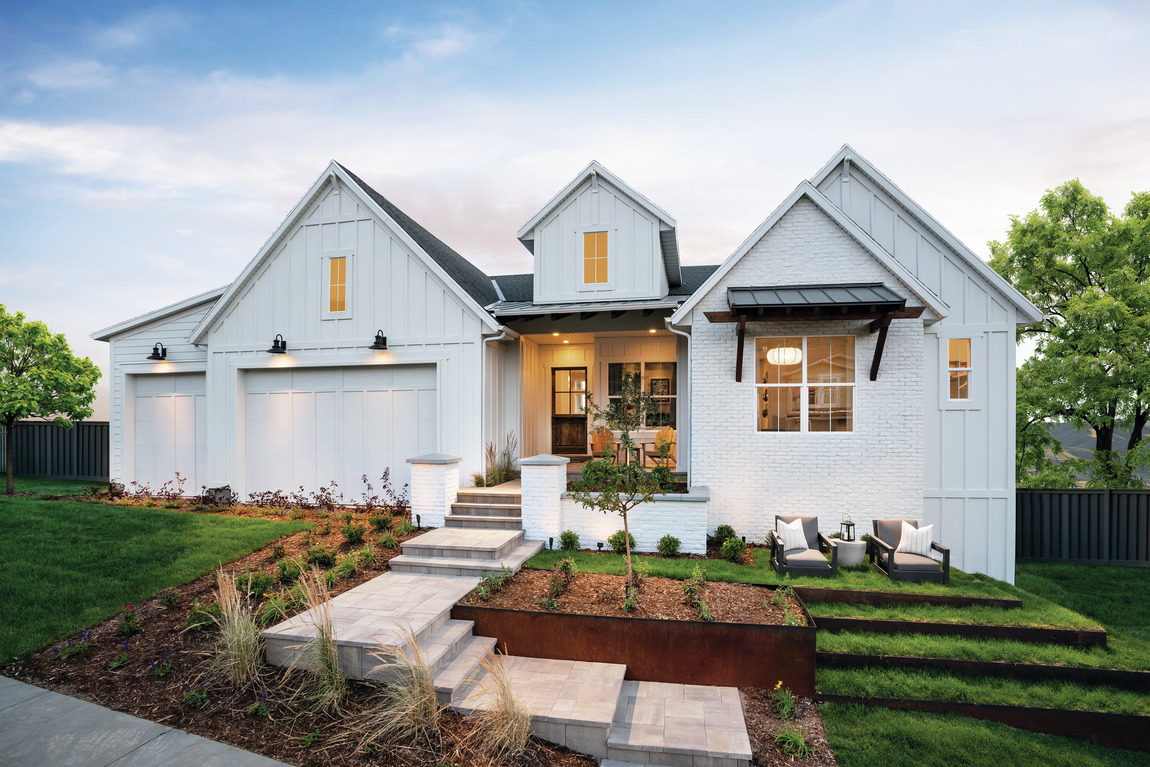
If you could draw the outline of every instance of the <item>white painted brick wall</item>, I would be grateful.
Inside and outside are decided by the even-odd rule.
[[[636,551],[654,553],[659,539],[668,533],[680,539],[681,553],[706,554],[707,510],[708,502],[704,500],[694,501],[655,501],[638,507],[628,513],[628,527],[636,542]],[[586,508],[580,503],[570,498],[563,498],[561,502],[561,526],[563,530],[571,530],[580,536],[580,547],[594,549],[597,542],[604,542],[606,551],[607,537],[624,527],[621,516]],[[696,492],[706,490],[697,487]]]
[[[549,542],[547,538],[554,538],[557,547],[560,530],[560,497],[566,488],[566,474],[568,459],[558,459],[554,456],[541,455],[524,459],[520,462],[521,474],[521,508],[522,522],[526,540]]]
[[[444,527],[445,517],[452,503],[456,502],[459,486],[459,463],[419,463],[413,461],[411,465],[411,480],[410,495],[412,511],[412,522],[418,514],[421,524],[426,527]]]
[[[915,305],[919,303],[901,282],[809,201],[802,200],[781,219],[693,310],[691,382],[692,484],[710,486],[708,531],[725,522],[750,541],[763,541],[777,514],[816,514],[823,533],[837,532],[842,512],[849,513],[860,533],[870,532],[872,518],[923,518],[923,329],[921,320],[892,321],[877,382],[868,379],[877,336],[868,332],[867,322],[747,323],[742,383],[735,383],[736,325],[707,322],[703,311],[727,311],[726,287],[832,283],[883,282]],[[856,357],[854,429],[852,433],[759,433],[755,427],[760,402],[755,384],[755,337],[773,335],[848,335],[855,335]]]

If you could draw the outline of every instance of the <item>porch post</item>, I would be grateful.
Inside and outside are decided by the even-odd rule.
[[[439,454],[429,454],[423,456],[406,459],[411,466],[411,508],[413,525],[418,514],[420,523],[423,527],[444,527],[445,517],[452,503],[456,502],[459,485],[459,464],[462,458]]]
[[[522,523],[526,539],[547,542],[548,538],[558,539],[560,532],[560,512],[561,494],[566,490],[566,470],[570,459],[554,455],[543,454],[521,459],[521,505]]]

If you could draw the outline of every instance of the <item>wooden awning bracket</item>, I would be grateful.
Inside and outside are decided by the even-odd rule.
[[[735,380],[737,383],[741,382],[743,364],[744,344],[746,324],[746,317],[741,317],[739,321],[737,332],[737,344],[736,361]]]
[[[870,371],[870,381],[876,381],[887,336],[892,317],[889,313],[880,316],[871,322],[868,327],[871,334],[879,332]]]

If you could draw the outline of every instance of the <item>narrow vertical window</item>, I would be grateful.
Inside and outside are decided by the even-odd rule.
[[[608,232],[584,232],[584,284],[604,284],[608,282]]]
[[[333,257],[328,260],[330,264],[329,285],[329,312],[342,312],[346,310],[346,291],[347,287],[346,274],[346,257]]]
[[[971,359],[971,338],[953,338],[948,340],[948,350],[949,400],[970,400],[970,378],[972,370]]]

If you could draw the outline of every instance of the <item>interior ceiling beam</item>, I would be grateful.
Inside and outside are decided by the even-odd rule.
[[[600,312],[597,311],[592,311],[588,312],[580,312],[580,320],[586,320],[591,318],[595,316]]]
[[[644,309],[643,311],[643,315],[641,315],[645,318],[650,316],[654,313],[655,309]]]
[[[620,310],[618,311],[610,311],[610,319],[617,319],[625,314],[625,311]]]
[[[553,321],[561,320],[571,315],[571,313],[552,313],[549,318]]]

